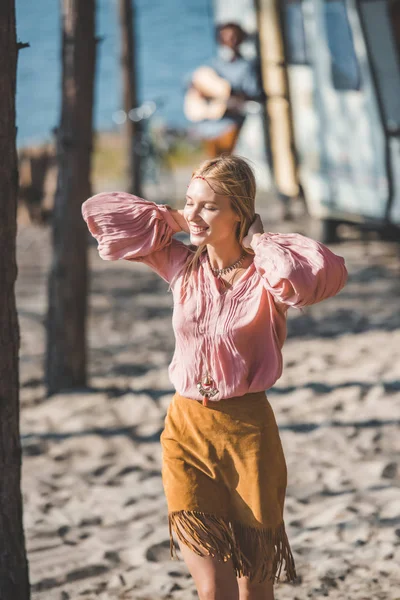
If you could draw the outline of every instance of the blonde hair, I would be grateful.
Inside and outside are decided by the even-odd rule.
[[[234,155],[222,155],[216,158],[204,161],[192,174],[192,178],[202,178],[214,189],[216,193],[230,197],[232,209],[240,216],[236,232],[237,239],[240,244],[246,235],[255,215],[256,182],[253,170],[244,158]],[[194,273],[198,271],[202,254],[207,251],[206,243],[198,246],[193,256],[189,258],[183,267],[184,271],[184,277],[181,289],[186,293],[189,282],[192,283]],[[252,249],[246,247],[246,253],[255,254]],[[171,281],[169,289],[173,286]]]

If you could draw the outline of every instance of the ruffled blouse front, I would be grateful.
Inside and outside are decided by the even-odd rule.
[[[193,256],[193,250],[172,236],[181,230],[166,205],[154,203],[123,192],[99,193],[83,203],[82,213],[92,235],[97,239],[99,255],[106,260],[124,259],[145,263],[171,285],[174,301],[172,322],[175,339],[175,350],[168,370],[169,378],[177,392],[186,397],[200,400],[202,396],[196,385],[208,368],[220,391],[209,402],[269,389],[282,374],[282,348],[286,335],[286,314],[289,307],[298,308],[314,304],[337,294],[347,282],[347,272],[343,258],[335,254],[323,244],[299,234],[264,233],[253,238],[252,247],[255,253],[253,263],[245,270],[232,288],[226,291],[221,282],[214,277],[205,255],[201,256],[199,269],[196,275],[195,293],[181,294],[185,263]]]

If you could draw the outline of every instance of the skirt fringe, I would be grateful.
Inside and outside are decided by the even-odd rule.
[[[251,527],[210,514],[197,511],[188,511],[182,510],[168,514],[169,524],[170,546],[171,559],[178,558],[172,534],[174,528],[177,538],[199,556],[212,556],[224,562],[231,558],[235,572],[237,577],[249,577],[250,581],[259,583],[268,579],[274,582],[279,581],[283,565],[287,582],[293,582],[297,579],[295,565],[283,522],[274,529],[270,528],[259,528]]]

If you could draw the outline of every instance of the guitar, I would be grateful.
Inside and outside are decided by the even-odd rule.
[[[195,71],[192,78],[192,85],[186,93],[184,100],[184,113],[187,119],[193,122],[197,122],[205,120],[221,120],[227,110],[232,110],[240,114],[255,113],[261,111],[261,106],[259,102],[243,100],[237,97],[231,95],[231,86],[228,81],[221,77],[210,67],[202,66]]]

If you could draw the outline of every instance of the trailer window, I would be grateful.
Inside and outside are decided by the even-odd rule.
[[[400,132],[400,63],[396,43],[396,35],[399,35],[400,25],[398,12],[396,22],[396,4],[398,9],[398,2],[393,2],[388,6],[387,0],[363,0],[360,4],[360,12],[365,33],[370,63],[375,76],[375,83],[387,132]]]
[[[305,35],[303,14],[302,5],[302,0],[285,0],[283,4],[283,14],[285,39],[286,59],[288,64],[299,65],[305,65],[309,64],[307,56]]]
[[[343,0],[326,0],[323,5],[328,43],[331,61],[331,75],[334,88],[341,91],[355,90],[359,90],[361,86],[361,79],[359,66],[353,43],[353,38],[346,7],[346,2]]]

